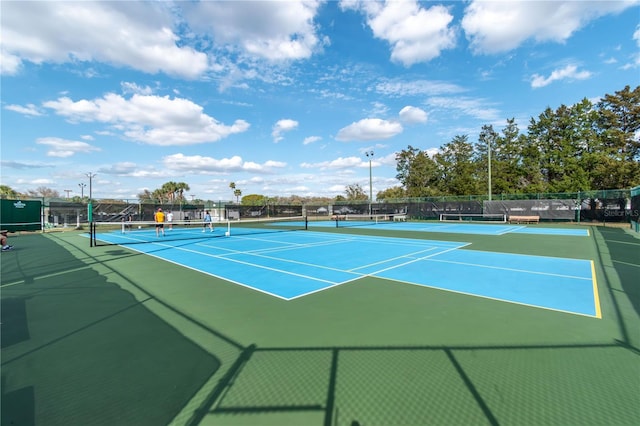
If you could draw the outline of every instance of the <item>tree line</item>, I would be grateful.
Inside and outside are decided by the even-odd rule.
[[[397,178],[401,185],[379,192],[377,199],[450,195],[475,195],[489,192],[498,194],[552,193],[631,188],[640,184],[640,85],[632,90],[628,86],[612,95],[608,94],[595,104],[586,98],[572,106],[562,105],[554,110],[548,107],[536,118],[531,118],[526,133],[522,133],[513,119],[508,119],[504,128],[498,133],[492,125],[483,125],[476,142],[469,141],[468,135],[458,135],[442,146],[437,154],[431,156],[425,151],[410,145],[396,155],[397,165]]]

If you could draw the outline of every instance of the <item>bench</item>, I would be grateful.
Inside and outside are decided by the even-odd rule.
[[[508,219],[509,223],[524,224],[535,224],[539,223],[540,217],[538,216],[509,216]]]
[[[407,219],[407,215],[403,214],[399,215],[394,215],[393,217],[393,221],[406,221]]]

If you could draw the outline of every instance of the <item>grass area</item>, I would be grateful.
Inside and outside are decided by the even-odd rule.
[[[2,424],[85,424],[154,425],[163,424],[294,425],[553,424],[636,424],[640,416],[638,393],[640,386],[640,235],[615,227],[590,226],[590,238],[513,234],[501,236],[411,233],[412,238],[471,242],[467,250],[485,250],[594,260],[603,314],[602,320],[545,310],[372,278],[366,278],[303,298],[285,301],[117,246],[89,247],[89,240],[76,232],[24,235],[11,239],[17,249],[2,255]],[[332,232],[402,236],[408,234],[350,228]]]

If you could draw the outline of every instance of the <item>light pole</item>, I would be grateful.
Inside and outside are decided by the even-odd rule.
[[[372,159],[374,155],[374,151],[367,151],[365,154],[369,160],[369,214],[371,217],[372,213]]]
[[[89,201],[91,201],[92,197],[92,178],[96,176],[96,174],[94,173],[88,172],[90,173],[86,173],[86,177],[87,175],[89,179]]]
[[[492,199],[492,182],[491,177],[492,179],[491,166],[491,141],[492,140],[488,139],[488,200],[491,201]]]
[[[81,189],[81,199],[85,198],[84,197],[84,191],[83,193],[85,186],[86,188],[86,184],[84,183],[79,183],[78,185]]]
[[[66,192],[66,197],[68,200],[69,196],[69,193],[74,191],[67,189],[65,189],[64,192]]]

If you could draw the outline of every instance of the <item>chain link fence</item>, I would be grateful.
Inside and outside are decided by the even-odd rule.
[[[152,203],[135,200],[93,200],[92,211],[93,221],[103,222],[140,221],[151,221],[156,210],[161,207],[165,212],[172,212],[175,221],[202,220],[208,210],[215,220],[234,220],[302,216],[319,219],[336,215],[360,214],[385,215],[404,215],[411,220],[437,220],[441,214],[523,214],[539,216],[541,221],[564,221],[594,223],[618,222],[638,225],[638,213],[640,209],[640,188],[629,189],[564,193],[496,194],[490,201],[487,195],[453,196],[394,199],[385,200],[371,203],[367,200],[361,201],[346,201],[330,203],[286,204],[241,205],[228,201],[218,201],[171,203]],[[84,228],[89,220],[87,203],[55,198],[35,198],[27,199],[40,201],[42,206],[41,229],[60,228]]]

